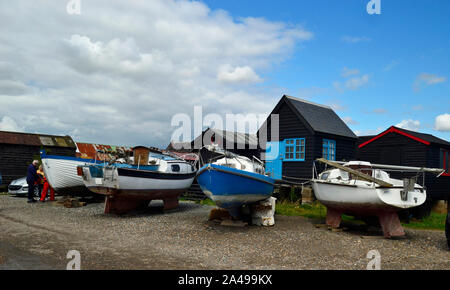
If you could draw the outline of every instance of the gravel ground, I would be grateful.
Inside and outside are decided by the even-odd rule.
[[[272,227],[225,227],[207,220],[209,212],[213,207],[200,205],[190,202],[181,202],[178,209],[168,212],[162,212],[162,203],[154,200],[148,209],[121,216],[103,214],[103,204],[93,203],[81,208],[66,208],[46,203],[27,204],[26,199],[9,196],[0,196],[0,269],[65,269],[68,261],[65,256],[69,250],[78,250],[81,254],[81,269],[365,269],[369,260],[366,256],[370,250],[378,250],[381,255],[381,269],[450,269],[450,256],[443,231],[407,230],[407,239],[395,240],[367,238],[368,233],[347,224],[349,230],[336,232],[314,227],[315,221],[300,217],[276,216],[276,225]]]

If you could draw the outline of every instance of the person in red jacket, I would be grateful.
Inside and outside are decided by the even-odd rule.
[[[50,188],[50,201],[54,201],[55,199],[55,194],[54,189],[50,186],[48,181],[44,174],[42,174],[43,176],[43,187],[40,200],[41,202],[45,202],[45,199],[48,191]]]
[[[38,179],[35,183],[39,190],[39,198],[40,198],[42,193],[44,182],[45,181],[43,169],[42,165],[40,165],[38,170],[37,171]]]

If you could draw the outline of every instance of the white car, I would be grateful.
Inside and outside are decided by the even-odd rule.
[[[26,181],[26,177],[23,177],[16,180],[12,181],[8,187],[8,192],[9,194],[18,195],[27,195],[28,193],[28,185]],[[39,197],[39,191],[38,186],[35,186],[34,191],[34,197]]]

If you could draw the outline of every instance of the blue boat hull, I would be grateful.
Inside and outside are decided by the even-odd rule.
[[[269,177],[259,174],[213,164],[207,164],[198,171],[197,180],[203,192],[220,207],[230,210],[233,210],[247,204],[254,203],[268,198],[273,194],[275,180]]]

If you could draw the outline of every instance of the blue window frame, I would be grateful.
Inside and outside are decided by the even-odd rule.
[[[294,138],[290,139],[285,139],[284,142],[285,151],[284,158],[285,161],[305,161],[305,138]]]
[[[322,157],[328,160],[335,161],[336,159],[336,141],[327,139],[323,139],[323,155]]]

